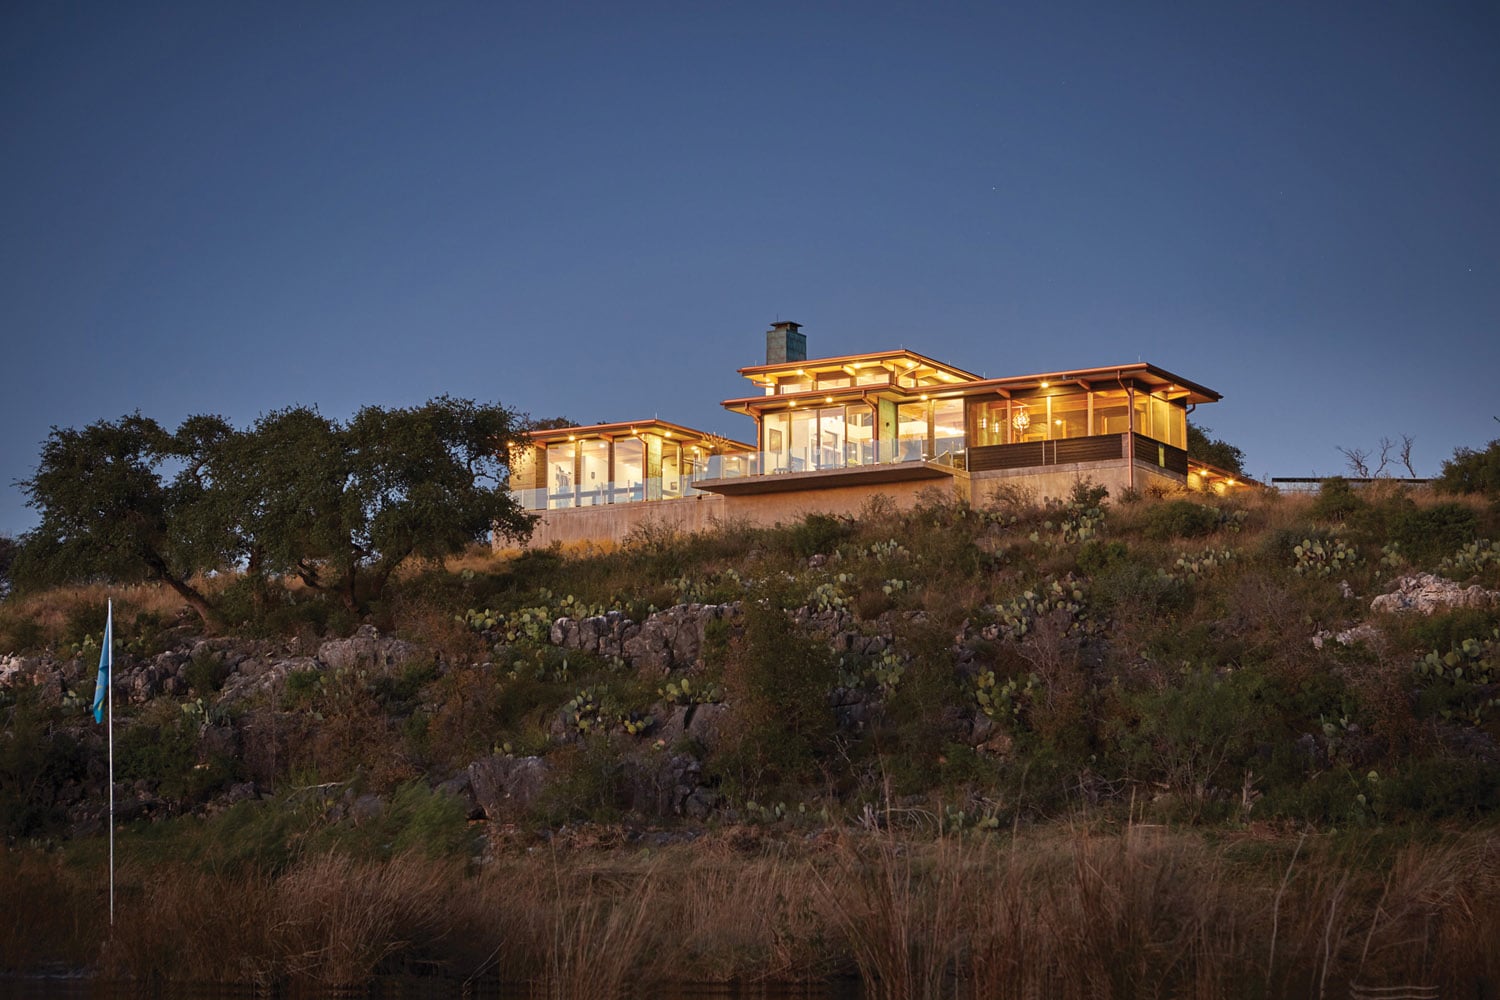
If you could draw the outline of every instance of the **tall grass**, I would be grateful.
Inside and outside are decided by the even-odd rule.
[[[327,854],[305,857],[281,871],[134,862],[121,871],[118,921],[108,937],[98,877],[23,851],[0,855],[0,898],[33,904],[0,908],[0,966],[8,972],[93,964],[106,976],[143,982],[300,983],[321,988],[362,984],[384,973],[420,971],[474,982],[528,984],[539,997],[619,997],[644,984],[819,981],[855,972],[872,999],[1339,996],[1357,988],[1436,986],[1446,995],[1472,995],[1500,984],[1500,838],[1494,831],[1435,837],[1432,843],[1391,843],[1390,838],[1205,836],[1144,826],[1102,833],[1081,822],[1012,836],[929,839],[885,831],[766,842],[730,833],[654,852],[571,850],[496,856],[475,870],[409,853],[379,862]]]

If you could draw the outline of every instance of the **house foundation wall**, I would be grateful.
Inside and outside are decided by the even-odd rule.
[[[708,494],[678,499],[544,511],[526,548],[589,542],[621,542],[632,532],[651,526],[687,533],[709,530],[726,523],[742,523],[757,527],[796,522],[813,513],[857,517],[876,496],[886,497],[899,509],[912,508],[926,495],[965,500],[977,508],[992,503],[998,495],[1011,490],[1022,490],[1037,502],[1067,498],[1077,485],[1086,481],[1106,487],[1115,499],[1131,486],[1130,465],[1124,460],[1107,460],[1046,467],[969,473],[956,470],[950,479],[892,482],[753,494],[727,495]],[[1142,494],[1179,492],[1190,488],[1183,476],[1137,460],[1133,487]],[[492,544],[497,551],[515,547],[514,542],[496,536]]]
[[[1044,469],[1030,468],[972,472],[971,505],[978,507],[991,503],[996,495],[1009,490],[1021,490],[1031,494],[1038,502],[1066,499],[1077,485],[1088,481],[1107,488],[1111,498],[1118,498],[1132,485],[1130,463],[1122,459],[1049,466]],[[1133,487],[1138,493],[1176,492],[1189,488],[1185,479],[1155,465],[1136,461]]]
[[[633,531],[652,526],[687,533],[707,530],[726,520],[725,497],[716,495],[701,495],[690,497],[653,501],[543,511],[525,548],[544,548],[555,543],[566,545],[587,542],[621,542]],[[497,551],[516,548],[516,542],[496,535],[492,540],[492,548]]]

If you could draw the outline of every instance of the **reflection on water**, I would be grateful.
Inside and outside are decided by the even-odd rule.
[[[465,985],[462,981],[404,977],[385,977],[366,987],[348,989],[177,984],[146,985],[103,981],[78,976],[12,978],[0,976],[0,1000],[186,1000],[386,1000],[553,1000],[544,988],[477,983]],[[856,1000],[861,996],[858,984],[852,981],[810,986],[640,986],[630,996],[658,1000]],[[592,1000],[582,996],[571,1000]]]

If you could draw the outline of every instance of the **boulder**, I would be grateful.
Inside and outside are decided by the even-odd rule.
[[[494,755],[471,763],[468,769],[468,776],[475,802],[491,820],[523,810],[531,804],[545,788],[551,766],[541,757],[516,757],[504,755]]]

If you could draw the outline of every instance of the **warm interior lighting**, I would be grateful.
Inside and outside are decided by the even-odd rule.
[[[1019,405],[1012,419],[1012,423],[1016,430],[1023,432],[1029,427],[1031,421],[1025,403]]]

